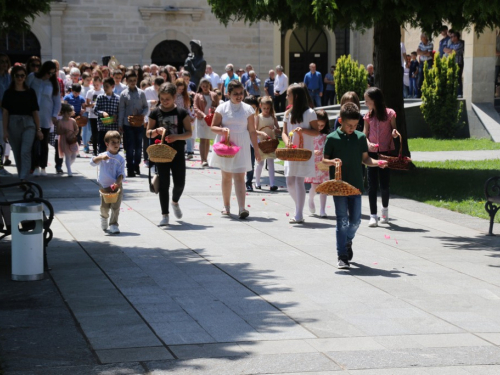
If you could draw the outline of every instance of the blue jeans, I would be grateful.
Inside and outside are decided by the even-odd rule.
[[[189,155],[190,154],[194,153],[194,142],[193,138],[190,138],[186,140],[186,151]]]
[[[313,102],[315,105],[315,107],[321,107],[321,97],[319,96],[319,92],[313,92],[310,90],[309,89],[309,93]]]
[[[124,134],[124,147],[126,154],[127,169],[132,169],[139,166],[141,162],[142,150],[143,132],[144,128],[142,127],[123,126]]]
[[[92,130],[91,128],[90,121],[88,121],[86,126],[82,128],[82,140],[85,151],[89,149],[88,143],[89,144],[92,134]]]
[[[409,94],[410,88],[409,86],[403,85],[403,97],[405,98],[409,98],[410,96]]]
[[[417,97],[417,78],[414,78],[410,77],[410,85],[409,87],[410,93],[409,93],[411,98],[413,98]]]
[[[354,196],[349,196],[345,197],[341,196],[334,196],[334,200],[337,223],[336,228],[337,252],[339,258],[347,259],[348,256],[346,247],[346,243],[353,240],[361,222],[361,195],[356,195]]]

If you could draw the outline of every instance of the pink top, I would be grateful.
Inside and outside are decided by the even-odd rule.
[[[387,119],[384,121],[379,121],[376,116],[370,117],[368,113],[362,118],[369,123],[369,133],[367,137],[369,142],[374,143],[379,145],[378,151],[381,152],[391,151],[395,149],[392,134],[393,130],[391,124],[391,119],[396,117],[396,112],[392,109],[386,107]]]

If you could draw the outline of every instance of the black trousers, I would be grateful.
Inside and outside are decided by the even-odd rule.
[[[286,108],[286,92],[283,93],[277,96],[275,96],[273,100],[275,112],[278,113],[285,112]]]
[[[45,169],[48,163],[49,146],[49,142],[50,128],[41,128],[42,133],[44,138],[39,142],[39,146],[38,153],[32,152],[32,165],[31,169],[33,170],[38,167]]]
[[[255,152],[253,147],[251,146],[250,145],[251,151],[251,163],[252,167],[251,171],[247,171],[246,176],[246,183],[247,187],[249,184],[251,187],[253,179],[254,175],[255,156]]]
[[[149,159],[149,157],[147,151],[148,146],[149,148],[150,143],[150,139],[146,136],[147,126],[144,127],[143,138],[143,155],[144,161],[150,160]]]
[[[334,103],[336,92],[335,90],[325,90],[323,96],[323,105],[327,106],[329,105],[334,105]],[[331,101],[331,104],[330,103]]]
[[[184,153],[178,151],[171,163],[155,163],[158,171],[160,182],[159,198],[162,211],[162,215],[169,215],[169,201],[170,175],[172,175],[173,182],[172,199],[173,202],[178,202],[180,199],[184,189],[186,174],[186,165],[184,155]]]
[[[104,140],[107,131],[101,131],[98,131],[98,152],[101,153],[106,152],[107,148],[105,143]]]
[[[59,155],[58,148],[58,144],[59,140],[57,139],[56,139],[54,144],[55,154],[54,158],[55,166],[56,171],[62,170],[63,158],[60,158]]]
[[[388,207],[389,203],[389,196],[390,192],[389,188],[390,178],[390,171],[388,168],[382,169],[378,167],[367,167],[368,173],[367,172],[368,182],[368,193],[369,197],[370,213],[373,215],[377,214],[377,198],[379,183],[380,185],[382,204],[383,207]],[[369,156],[374,159],[378,159],[378,153],[369,153]]]
[[[91,140],[92,145],[93,149],[93,155],[97,157],[98,151],[98,146],[99,138],[97,122],[97,118],[91,118],[89,119],[92,133]]]

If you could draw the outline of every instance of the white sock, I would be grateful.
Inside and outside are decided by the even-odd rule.
[[[270,186],[275,186],[275,182],[274,180],[275,176],[274,159],[267,159],[268,163],[269,182]]]
[[[296,196],[297,200],[296,205],[295,219],[298,220],[302,220],[303,218],[303,210],[305,202],[306,194],[305,181],[304,183],[305,178],[303,177],[296,177],[295,182]]]
[[[264,163],[263,159],[261,162],[257,163],[257,165],[255,169],[255,181],[256,186],[261,186],[260,180],[264,164]]]
[[[327,198],[328,196],[324,194],[319,194],[320,196],[320,216],[325,216],[326,214],[326,208]]]

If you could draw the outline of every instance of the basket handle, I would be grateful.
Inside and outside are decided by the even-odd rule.
[[[341,167],[341,162],[335,162],[335,180],[342,180]]]
[[[299,136],[299,143],[298,148],[303,148],[303,144],[304,142],[302,132],[296,132],[296,129],[292,130],[292,137],[289,137],[289,141],[288,146],[290,148],[292,148],[293,135],[296,134],[300,135]]]
[[[163,131],[160,144],[163,144],[164,142],[165,137],[167,132],[167,129],[163,129],[165,130]]]
[[[226,144],[224,145],[230,146],[230,131],[228,128],[227,136],[224,142]]]
[[[403,145],[402,142],[402,137],[400,133],[399,135],[400,147],[399,152],[399,156],[402,156]]]

